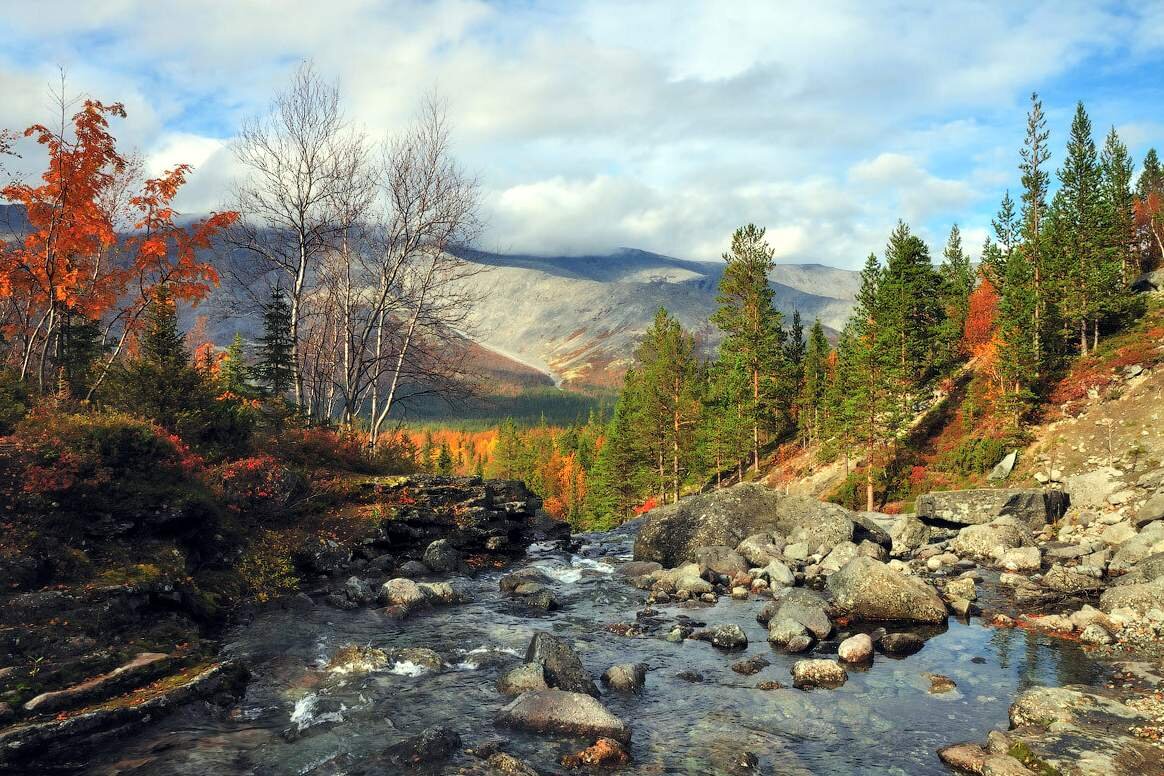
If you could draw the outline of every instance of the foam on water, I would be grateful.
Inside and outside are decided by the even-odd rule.
[[[564,566],[557,564],[541,563],[533,564],[535,568],[555,580],[567,584],[574,584],[581,580],[587,571],[608,575],[613,573],[614,569],[607,563],[577,556],[571,556],[569,566]]]
[[[389,671],[391,673],[397,675],[413,677],[420,676],[429,672],[431,669],[425,666],[409,661],[401,661],[393,664]]]
[[[314,725],[332,722],[343,722],[343,712],[347,708],[341,704],[338,710],[320,713],[316,714],[316,708],[320,699],[318,693],[308,693],[296,702],[291,713],[289,721],[299,732]]]

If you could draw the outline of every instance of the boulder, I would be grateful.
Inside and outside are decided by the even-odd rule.
[[[442,761],[447,759],[461,748],[461,738],[457,733],[446,727],[437,726],[426,729],[419,734],[405,739],[387,748],[377,759],[381,761],[395,766],[414,767]]]
[[[778,560],[772,560],[765,566],[752,575],[767,580],[770,586],[775,587],[792,587],[795,583],[795,576],[791,570],[782,562]]]
[[[769,621],[768,628],[768,641],[773,644],[791,653],[797,653],[805,651],[813,645],[814,639],[802,623],[788,617],[778,617]]]
[[[785,591],[782,596],[771,603],[771,609],[767,605],[760,615],[768,617],[764,622],[791,620],[801,624],[811,635],[818,639],[828,638],[832,631],[832,625],[827,612],[827,603],[818,593],[804,588],[790,588]]]
[[[1160,491],[1143,503],[1138,510],[1134,519],[1134,525],[1138,530],[1152,522],[1164,520],[1164,491]]]
[[[917,517],[926,522],[966,525],[975,525],[992,522],[1000,516],[1009,515],[1032,530],[1036,530],[1061,514],[1061,505],[1054,503],[1057,499],[1040,489],[979,489],[928,493],[919,496],[916,503]]]
[[[858,556],[828,578],[827,587],[837,607],[855,620],[876,621],[902,621],[932,623],[945,623],[947,616],[946,607],[933,587],[915,577],[904,576],[878,561],[868,557]]]
[[[988,479],[992,481],[999,481],[1006,480],[1010,475],[1014,467],[1017,460],[1017,451],[1012,451],[996,464],[990,473]]]
[[[737,650],[746,648],[748,640],[746,635],[740,626],[733,624],[723,624],[706,629],[698,630],[691,634],[692,639],[706,641],[718,648],[726,650]]]
[[[822,573],[830,574],[838,570],[847,563],[859,554],[858,546],[852,542],[848,541],[844,541],[836,545],[821,562],[820,566]]]
[[[519,695],[525,692],[550,689],[545,680],[543,665],[539,663],[524,663],[499,676],[497,683],[497,690],[504,695]]]
[[[428,602],[435,605],[449,605],[473,602],[473,596],[463,584],[456,582],[436,582],[432,583],[418,583],[417,586]]]
[[[561,764],[569,768],[589,767],[594,768],[615,769],[624,766],[630,762],[630,756],[622,744],[610,738],[599,738],[593,745],[577,753],[565,755],[560,760]]]
[[[407,612],[427,603],[427,598],[417,584],[410,579],[402,578],[396,578],[386,582],[381,586],[378,597],[381,604],[392,607],[400,607]]]
[[[820,659],[798,660],[790,670],[793,677],[793,685],[799,689],[804,689],[816,687],[833,688],[843,685],[847,679],[847,673],[842,665],[834,660]]]
[[[1109,496],[1123,489],[1122,474],[1119,470],[1112,467],[1103,467],[1068,477],[1064,483],[1065,491],[1070,494],[1072,504],[1078,507],[1089,508],[1106,508]]]
[[[736,548],[736,552],[742,556],[754,567],[760,568],[766,566],[772,561],[781,558],[785,542],[783,538],[771,532],[761,532],[749,536],[742,540]]]
[[[931,528],[914,515],[904,515],[895,522],[890,531],[892,543],[892,554],[900,557],[908,554],[927,544],[931,537]]]
[[[1130,608],[1141,614],[1145,614],[1153,608],[1164,609],[1164,578],[1153,581],[1112,587],[1104,591],[1100,598],[1100,610],[1109,613],[1120,608]]]
[[[894,657],[903,657],[914,654],[924,648],[924,640],[915,634],[906,632],[883,635],[876,643],[877,648],[885,654]]]
[[[545,732],[594,738],[607,737],[628,744],[631,736],[630,728],[590,695],[554,689],[525,692],[498,712],[496,722],[501,725],[538,732]]]
[[[1137,533],[1120,544],[1111,560],[1111,569],[1115,572],[1122,572],[1127,571],[1136,564],[1149,556],[1159,552],[1164,552],[1164,521],[1157,521],[1148,524]]]
[[[746,573],[749,567],[748,562],[739,553],[727,546],[705,546],[694,549],[690,559],[701,567],[717,574],[729,576]]]
[[[676,566],[689,558],[697,548],[712,546],[738,547],[745,539],[764,532],[779,534],[791,543],[805,543],[811,552],[823,547],[830,549],[841,541],[851,541],[858,532],[851,510],[805,497],[786,495],[757,483],[743,483],[731,487],[693,496],[651,511],[647,516],[635,542],[634,556],[636,560],[656,561],[668,567]]]
[[[989,523],[968,526],[961,529],[956,537],[950,542],[950,549],[958,555],[980,559],[989,559],[999,556],[1007,550],[1029,545],[1033,543],[1029,530],[1025,526],[1020,524],[1012,517],[1001,517]]]
[[[997,559],[998,565],[1005,570],[1013,572],[1031,572],[1038,571],[1041,567],[1041,552],[1037,546],[1013,548],[1006,550]]]
[[[583,693],[598,697],[599,691],[574,650],[567,642],[547,632],[536,632],[530,642],[524,662],[542,664],[546,683],[551,687],[571,692]]]
[[[844,639],[838,647],[838,656],[840,660],[849,663],[865,663],[873,658],[873,643],[871,637],[863,632]]]
[[[1044,586],[1059,593],[1076,594],[1097,590],[1103,587],[1102,580],[1093,575],[1080,571],[1080,567],[1070,567],[1059,564],[1054,564],[1041,579]]]
[[[647,667],[643,662],[612,665],[601,677],[603,683],[615,690],[637,693],[641,691],[645,683]]]
[[[450,572],[459,569],[462,564],[462,557],[460,552],[445,539],[439,539],[429,544],[423,555],[423,562],[426,567],[435,572]]]

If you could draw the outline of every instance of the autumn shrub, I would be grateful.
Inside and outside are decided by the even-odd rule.
[[[241,557],[238,564],[238,572],[248,593],[261,603],[281,594],[290,592],[296,589],[299,583],[292,560],[292,550],[287,535],[271,531],[264,531],[255,537]]]
[[[326,428],[314,427],[292,428],[285,429],[270,440],[272,453],[281,460],[293,466],[304,468],[321,468],[363,472],[370,472],[374,470],[372,463],[364,453],[363,437],[354,433],[348,433]]]
[[[286,511],[306,490],[304,478],[297,472],[269,454],[261,455],[239,459],[219,466],[215,471],[215,489],[219,494],[225,507],[243,516],[263,521]]]
[[[18,492],[7,494],[26,509],[87,522],[106,516],[113,522],[169,522],[170,517],[200,520],[211,518],[216,510],[201,479],[202,461],[180,439],[149,422],[119,412],[65,413],[46,409],[34,411],[18,423],[11,440],[17,448]]]

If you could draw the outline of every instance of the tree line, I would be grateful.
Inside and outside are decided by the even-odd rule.
[[[1141,273],[1161,265],[1164,183],[1156,150],[1147,152],[1137,179],[1129,152],[1113,127],[1098,148],[1085,106],[1077,105],[1053,196],[1046,119],[1038,96],[1032,94],[1025,138],[1019,154],[1019,202],[1006,192],[976,266],[966,252],[958,226],[953,226],[939,260],[905,222],[896,224],[881,257],[871,253],[863,267],[853,313],[832,344],[818,319],[806,335],[798,313],[788,322],[774,306],[769,280],[775,257],[762,228],[749,224],[733,234],[712,320],[724,337],[715,359],[699,359],[694,335],[661,308],[639,346],[596,458],[590,484],[591,501],[624,518],[647,499],[660,503],[677,500],[685,490],[741,479],[760,470],[763,451],[780,442],[816,445],[820,459],[842,457],[862,472],[865,508],[874,509],[876,491],[890,491],[909,433],[920,413],[944,393],[948,378],[966,370],[972,373],[981,413],[1000,422],[1010,436],[1017,436],[1070,358],[1093,350],[1105,333],[1118,329],[1139,312],[1132,286]]]

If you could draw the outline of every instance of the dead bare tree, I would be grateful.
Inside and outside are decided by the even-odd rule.
[[[311,292],[321,259],[335,246],[337,236],[343,229],[343,218],[337,218],[336,206],[353,159],[364,156],[364,138],[348,126],[340,107],[338,85],[324,80],[308,60],[297,69],[288,88],[276,96],[267,115],[244,123],[234,146],[235,155],[248,174],[236,187],[234,208],[242,214],[227,239],[241,255],[234,257],[229,272],[247,288],[274,282],[284,284],[291,308],[290,336],[295,352],[293,380],[295,403],[305,408],[304,343],[300,331],[304,321],[306,296]]]

